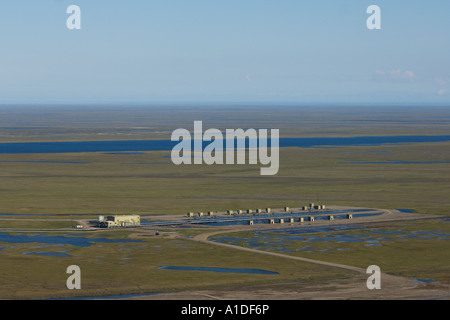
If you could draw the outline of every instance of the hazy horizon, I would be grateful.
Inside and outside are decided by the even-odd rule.
[[[17,0],[0,3],[0,31],[2,42],[0,57],[0,104],[213,104],[343,104],[396,105],[423,104],[450,105],[450,42],[446,40],[450,29],[450,1],[436,0],[432,4],[417,0],[335,1],[241,1],[213,2],[204,0],[163,2],[138,0],[128,1],[47,0],[43,1]],[[81,30],[67,30],[67,7],[73,3],[81,7]],[[381,8],[381,30],[369,30],[366,26],[367,8],[374,3]]]

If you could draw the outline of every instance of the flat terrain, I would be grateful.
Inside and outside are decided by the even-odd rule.
[[[319,286],[315,285],[295,283],[282,283],[274,285],[266,285],[252,286],[243,290],[214,290],[192,291],[136,297],[130,299],[149,299],[153,300],[168,299],[236,299],[240,300],[251,299],[289,300],[296,299],[450,299],[450,286],[440,282],[429,284],[424,284],[410,278],[382,273],[382,290],[368,290],[365,284],[367,277],[366,269],[358,267],[326,261],[307,258],[303,256],[284,254],[254,249],[248,247],[208,241],[209,238],[222,234],[230,235],[230,232],[239,232],[252,231],[290,229],[298,227],[299,223],[273,226],[266,224],[262,224],[251,226],[230,226],[223,230],[199,233],[190,240],[249,252],[272,256],[283,259],[300,261],[350,271],[354,274],[348,279],[335,279]],[[415,214],[408,214],[387,210],[380,216],[363,217],[353,220],[342,220],[336,221],[323,220],[300,224],[304,229],[312,225],[317,226],[336,226],[362,224],[375,224],[413,220],[422,224],[422,219],[436,219],[440,216],[427,216]]]
[[[316,148],[281,148],[280,153],[280,170],[276,176],[259,176],[259,165],[176,166],[171,163],[170,152],[114,153],[0,154],[0,299],[48,298],[147,293],[159,293],[144,298],[153,299],[207,299],[211,298],[254,299],[421,299],[434,297],[447,298],[450,282],[449,267],[450,201],[448,194],[450,170],[450,142],[371,146]],[[317,108],[313,109],[286,107],[275,110],[249,106],[224,109],[219,107],[185,108],[102,107],[98,108],[17,107],[0,107],[0,142],[170,139],[170,133],[177,128],[191,129],[194,120],[203,120],[206,127],[225,128],[278,128],[284,137],[448,134],[450,126],[449,108]],[[299,207],[318,200],[328,206],[339,206],[412,210],[411,216],[420,215],[420,219],[388,219],[363,223],[361,229],[318,233],[324,236],[353,236],[360,233],[365,236],[373,228],[388,234],[402,231],[405,235],[379,241],[381,246],[371,246],[369,242],[315,242],[312,252],[303,250],[306,242],[298,240],[275,247],[267,254],[250,246],[252,240],[259,236],[253,230],[269,226],[215,227],[196,226],[189,228],[172,227],[86,231],[74,229],[80,221],[93,221],[101,214],[139,214],[150,222],[174,217],[185,217],[187,212],[225,211],[231,209]],[[274,275],[219,273],[214,272],[165,270],[158,267],[171,265],[237,268],[255,268],[278,272]],[[379,265],[387,280],[380,291],[366,290],[364,269],[373,264]],[[72,291],[66,289],[66,267],[72,264],[79,265],[82,271],[82,290]],[[84,245],[64,242],[59,238],[32,240],[36,236],[91,239]],[[227,246],[216,241],[214,235],[237,239],[239,245]],[[95,239],[116,240],[120,242],[101,242]],[[291,226],[274,226],[280,230]],[[423,232],[431,233],[417,238]]]

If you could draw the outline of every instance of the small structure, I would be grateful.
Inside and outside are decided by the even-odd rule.
[[[198,212],[198,216],[201,217],[203,217],[203,212]]]
[[[274,219],[269,219],[269,224],[274,224]]]
[[[314,203],[310,203],[309,207],[311,208],[309,209],[313,209],[314,207]]]
[[[303,206],[302,209],[303,210],[305,211],[309,209],[308,208],[307,206]]]
[[[284,219],[280,219],[279,223],[282,224],[284,224]]]
[[[228,210],[227,213],[229,215],[233,215],[234,211],[233,213],[233,210]]]
[[[353,219],[353,215],[352,214],[348,214],[347,217],[349,219]]]
[[[290,223],[294,223],[294,218],[291,218],[289,219]]]
[[[194,213],[193,212],[189,212],[188,211],[187,216],[191,218],[194,217]]]
[[[284,206],[284,211],[287,212],[291,211],[290,210],[290,208],[286,206],[285,208]]]
[[[271,208],[266,208],[266,213],[270,213],[271,212]]]
[[[213,211],[209,211],[208,214],[209,217],[213,217],[214,216],[214,212]]]
[[[312,222],[315,220],[313,216],[309,217],[309,220]]]
[[[334,216],[332,215],[330,215],[329,218],[330,221],[334,220]]]
[[[254,221],[253,220],[249,220],[249,225],[254,225]]]
[[[262,213],[262,209],[256,209],[256,213],[259,213],[257,214]]]
[[[302,216],[300,219],[300,223],[303,223],[304,222],[304,218]]]
[[[247,209],[247,213],[250,214],[252,213],[252,209]]]
[[[243,213],[243,210],[237,210],[237,214],[239,215]]]

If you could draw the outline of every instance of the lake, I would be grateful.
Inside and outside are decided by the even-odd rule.
[[[122,141],[78,141],[56,142],[35,142],[13,143],[0,143],[0,154],[40,153],[63,153],[86,152],[108,152],[112,153],[123,152],[162,151],[170,151],[179,141],[161,140],[124,140]],[[424,136],[416,135],[414,136],[372,136],[350,137],[323,137],[301,138],[280,138],[279,143],[280,147],[293,147],[312,148],[329,147],[352,146],[376,146],[386,144],[399,144],[412,143],[435,142],[445,142],[450,141],[450,135]],[[270,146],[270,138],[267,145]]]
[[[13,243],[35,243],[58,244],[64,244],[83,247],[89,247],[96,243],[119,243],[132,242],[141,243],[141,240],[123,239],[92,238],[77,236],[67,236],[45,235],[37,234],[31,235],[27,235],[21,234],[13,235],[6,233],[0,233],[0,242]]]
[[[224,273],[235,273],[258,274],[279,274],[276,272],[259,269],[236,268],[232,268],[210,267],[198,267],[176,266],[163,266],[158,268],[159,269],[173,270],[184,271],[206,271]]]

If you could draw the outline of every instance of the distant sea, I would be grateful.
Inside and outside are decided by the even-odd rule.
[[[121,152],[144,151],[166,151],[171,150],[179,141],[161,140],[119,140],[117,141],[85,141],[53,142],[35,142],[13,143],[0,143],[0,154],[42,153],[65,153],[88,152]],[[279,138],[279,147],[323,148],[328,147],[355,146],[375,146],[387,144],[402,144],[432,142],[443,142],[450,141],[450,135],[440,135],[434,136],[417,135],[413,136],[371,136],[349,137],[322,137],[300,138]],[[203,142],[205,147],[209,142]],[[270,146],[270,138],[267,145]]]

